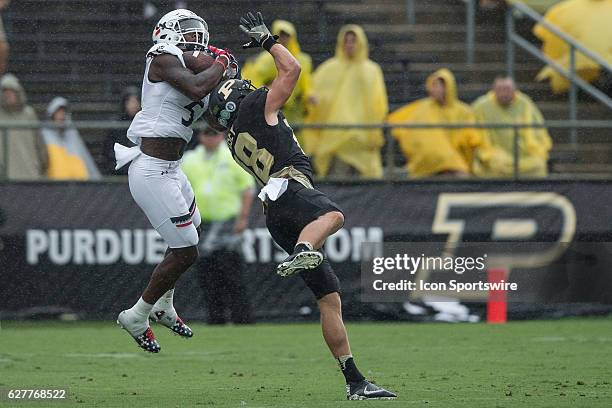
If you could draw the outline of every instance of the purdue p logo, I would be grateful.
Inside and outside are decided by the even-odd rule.
[[[576,228],[576,214],[572,203],[564,196],[550,192],[490,192],[486,193],[443,193],[439,195],[432,227],[432,233],[447,235],[446,248],[447,253],[452,253],[464,241],[479,242],[511,241],[525,244],[510,253],[489,253],[488,265],[493,266],[534,268],[546,265],[561,256],[574,236]]]

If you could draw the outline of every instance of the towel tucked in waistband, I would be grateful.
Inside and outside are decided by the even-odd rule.
[[[270,177],[268,182],[261,190],[258,196],[263,203],[268,199],[272,201],[275,201],[287,190],[289,179],[285,178],[280,178]]]
[[[115,170],[119,169],[127,164],[132,161],[142,153],[139,146],[127,147],[118,143],[115,143],[114,146],[115,157],[116,161],[116,165]]]

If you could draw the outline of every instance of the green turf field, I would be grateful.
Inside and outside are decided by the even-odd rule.
[[[409,407],[612,407],[612,318],[519,322],[499,326],[480,324],[349,324],[349,330],[358,365],[369,378],[399,394],[398,401],[345,401],[343,379],[323,343],[318,324],[259,325],[250,327],[211,327],[193,325],[196,337],[186,341],[157,326],[156,332],[163,349],[159,355],[146,355],[113,322],[95,323],[19,323],[3,322],[0,334],[0,386],[6,394],[7,388],[67,388],[69,397],[67,403],[55,402],[33,403],[0,401],[0,406],[24,406],[179,407],[295,407],[382,406]]]

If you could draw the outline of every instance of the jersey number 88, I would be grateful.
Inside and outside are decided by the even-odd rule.
[[[258,149],[256,140],[247,132],[242,132],[237,135],[234,149],[237,159],[245,166],[242,166],[265,184],[268,180],[271,169],[274,162],[274,157],[264,148]]]

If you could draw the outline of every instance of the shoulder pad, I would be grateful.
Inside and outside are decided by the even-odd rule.
[[[185,67],[185,63],[183,59],[183,51],[175,45],[166,43],[159,43],[152,46],[147,52],[146,57],[149,58],[157,55],[166,54],[174,55],[180,60],[181,64]]]

